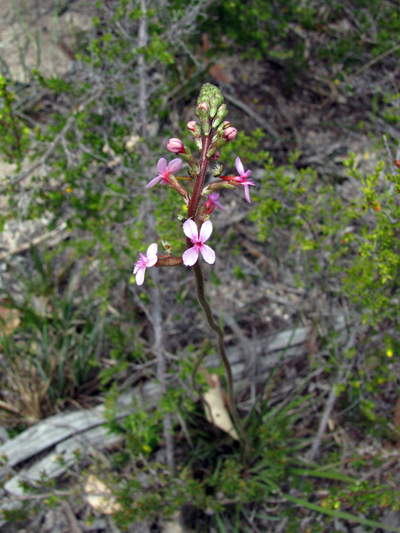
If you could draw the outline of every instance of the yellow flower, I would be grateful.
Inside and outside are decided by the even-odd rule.
[[[386,353],[387,357],[391,358],[393,355],[393,350],[390,348],[389,347],[386,351]]]

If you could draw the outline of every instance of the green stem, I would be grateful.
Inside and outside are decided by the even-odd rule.
[[[233,378],[230,364],[225,351],[224,342],[224,334],[222,330],[214,320],[211,309],[205,295],[204,288],[204,279],[200,263],[198,260],[192,268],[194,276],[196,292],[198,300],[202,308],[209,326],[215,333],[217,338],[218,351],[224,366],[227,382],[229,405],[230,411],[245,448],[245,457],[250,460],[251,446],[237,411],[234,395],[233,386]],[[193,381],[195,380],[195,375],[204,357],[204,354],[199,360],[196,365],[192,375]]]

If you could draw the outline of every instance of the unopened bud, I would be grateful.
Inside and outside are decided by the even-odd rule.
[[[201,141],[201,126],[195,121],[191,121],[187,123],[187,127],[189,131],[189,132],[193,137],[199,149],[201,149],[201,145],[200,144],[200,148],[198,145],[199,140],[201,144]]]
[[[213,156],[213,158],[212,156],[213,160],[218,160],[220,156],[220,152],[218,149]]]
[[[202,121],[209,117],[209,108],[206,102],[200,102],[196,109],[196,113]]]
[[[217,178],[223,173],[223,165],[217,163],[213,169],[213,176]]]
[[[212,126],[213,128],[217,128],[222,122],[223,119],[227,114],[228,113],[227,108],[225,104],[223,104],[218,108],[217,113],[213,121]]]
[[[237,133],[237,129],[231,126],[224,129],[223,134],[224,138],[228,141],[232,141],[236,138],[238,131]]]
[[[228,121],[224,121],[223,124],[223,129],[225,129],[231,126],[231,123]]]
[[[167,143],[166,147],[168,151],[178,154],[179,153],[186,153],[186,151],[182,141],[179,139],[175,138],[171,138]]]
[[[211,146],[208,151],[207,153],[207,157],[213,157],[217,151],[218,151],[216,147]]]

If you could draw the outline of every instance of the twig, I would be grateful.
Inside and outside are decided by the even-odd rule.
[[[311,449],[307,455],[307,457],[310,461],[314,461],[318,453],[319,448],[321,444],[322,438],[328,424],[328,421],[336,401],[336,385],[340,385],[347,381],[348,374],[352,365],[352,361],[350,361],[347,366],[345,376],[343,369],[339,370],[336,382],[332,387],[327,400],[324,412],[319,424],[318,430]],[[355,339],[355,332],[353,332],[344,350],[347,351],[354,345]]]
[[[79,525],[75,515],[70,505],[66,500],[62,500],[61,503],[61,507],[70,527],[70,533],[82,533],[82,530]]]
[[[162,393],[166,393],[167,389],[165,374],[166,374],[166,360],[163,346],[164,344],[164,331],[161,310],[161,301],[159,285],[159,269],[151,269],[151,277],[154,285],[151,290],[152,308],[152,324],[155,338],[154,343],[154,349],[157,361],[157,378],[161,385]],[[172,424],[171,413],[167,412],[164,416],[163,423],[163,430],[166,447],[166,457],[168,466],[174,475],[176,474],[175,460],[174,455],[174,446],[172,430]],[[151,218],[149,226],[154,228],[154,222]]]
[[[144,54],[142,53],[138,55],[139,90],[139,107],[142,130],[142,135],[145,140],[148,136],[147,124],[148,122],[147,105],[146,82],[146,70]],[[141,8],[142,14],[139,27],[138,44],[139,48],[144,48],[147,43],[147,35],[146,0],[141,0]]]
[[[250,116],[263,128],[270,134],[273,139],[279,139],[279,134],[274,127],[270,125],[267,121],[262,118],[248,106],[241,101],[232,96],[228,94],[224,93],[224,98],[225,98],[237,107],[246,113]]]
[[[353,76],[357,76],[382,59],[391,54],[399,49],[400,49],[400,44],[397,44],[388,50],[384,52],[372,59],[363,66],[353,73]]]
[[[177,416],[178,420],[181,426],[183,432],[191,449],[195,449],[194,448],[193,442],[191,438],[185,422],[183,418],[179,412],[178,411]]]
[[[56,496],[71,496],[71,492],[69,491],[61,491],[53,490],[52,492],[48,492],[39,494],[13,495],[9,497],[10,500],[25,501],[36,500],[40,500],[50,498]],[[1,501],[4,502],[5,498]]]

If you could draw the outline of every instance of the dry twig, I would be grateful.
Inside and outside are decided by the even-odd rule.
[[[310,461],[314,461],[318,453],[322,438],[328,424],[328,421],[336,401],[336,386],[346,382],[352,365],[352,359],[345,364],[345,369],[339,369],[338,376],[336,382],[331,388],[322,418],[321,418],[316,436],[312,445],[311,449],[307,455],[307,457]],[[348,351],[355,343],[355,332],[353,331],[344,351]]]
[[[262,118],[254,111],[240,100],[224,92],[224,98],[246,113],[250,116],[264,129],[269,133],[271,137],[278,140],[280,136],[273,126],[270,125],[267,121]]]

